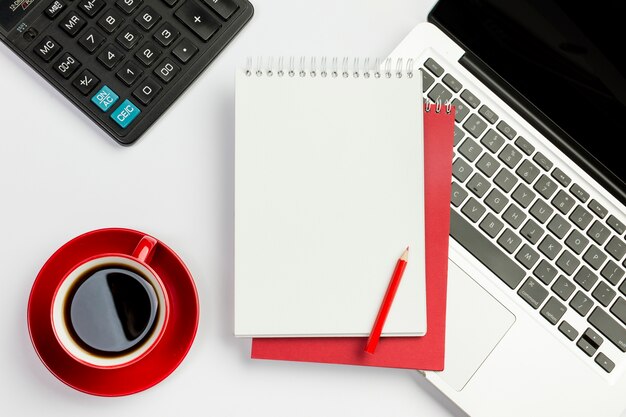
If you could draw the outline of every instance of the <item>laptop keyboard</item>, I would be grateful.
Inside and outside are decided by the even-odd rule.
[[[535,149],[530,140],[520,135],[507,123],[505,114],[499,115],[437,62],[429,57],[422,68],[424,94],[434,102],[450,102],[455,108],[454,151],[451,205],[451,236],[480,261],[554,328],[556,334],[573,343],[608,374],[615,368],[615,352],[626,352],[626,287],[624,258],[626,254],[625,225],[592,196],[590,192],[577,184],[547,157]],[[569,323],[566,317],[572,312],[584,319]],[[607,343],[615,345],[616,349],[606,349]]]

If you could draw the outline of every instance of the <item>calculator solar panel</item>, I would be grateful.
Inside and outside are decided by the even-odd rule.
[[[253,15],[253,6],[246,0],[0,0],[0,38],[15,52],[119,143],[129,145],[135,142],[213,60]]]

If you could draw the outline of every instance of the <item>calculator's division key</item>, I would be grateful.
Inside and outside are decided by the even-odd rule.
[[[161,90],[162,88],[158,83],[158,82],[151,77],[148,77],[144,80],[143,80],[133,92],[133,96],[138,100],[144,105],[148,105]]]
[[[117,0],[115,4],[119,8],[126,14],[129,15],[133,13],[142,2],[142,0]]]
[[[198,51],[198,48],[187,38],[183,38],[174,48],[172,51],[172,55],[174,55],[182,64],[186,64]]]
[[[72,83],[73,86],[85,96],[89,94],[96,87],[100,81],[91,71],[85,69],[76,77]]]
[[[225,20],[229,19],[232,15],[239,7],[233,0],[203,0],[205,4],[206,4],[218,14],[221,18]]]
[[[78,6],[80,10],[81,10],[90,17],[96,16],[100,10],[102,10],[105,6],[105,0],[81,0]]]
[[[80,31],[87,23],[85,19],[81,17],[78,13],[72,11],[69,13],[60,21],[59,26],[61,28],[71,37],[75,37]]]
[[[130,60],[125,63],[121,67],[116,74],[119,79],[127,86],[132,86],[139,78],[143,73],[143,71],[134,61]]]
[[[59,73],[63,78],[67,79],[82,65],[74,56],[69,53],[65,53],[60,59],[55,62],[53,66],[57,73]]]
[[[100,46],[105,40],[105,36],[100,33],[99,31],[94,28],[88,28],[81,36],[77,42],[89,53],[94,53]]]
[[[204,41],[208,41],[215,32],[220,28],[221,24],[214,18],[206,7],[201,5],[195,0],[188,0],[176,10],[175,15],[179,20],[195,33],[198,37]]]
[[[46,36],[34,47],[33,51],[45,62],[49,62],[62,50],[62,46],[55,40],[51,36]]]

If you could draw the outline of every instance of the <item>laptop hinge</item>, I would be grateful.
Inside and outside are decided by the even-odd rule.
[[[501,99],[520,115],[536,129],[598,182],[626,206],[626,184],[586,151],[583,147],[538,109],[518,91],[509,84],[481,60],[470,52],[466,52],[458,62],[482,82]]]

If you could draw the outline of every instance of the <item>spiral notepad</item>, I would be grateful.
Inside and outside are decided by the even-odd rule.
[[[305,58],[278,59],[251,60],[236,73],[235,218],[235,334],[239,336],[364,336],[369,334],[397,259],[406,246],[410,246],[410,259],[383,330],[383,336],[418,336],[426,333],[424,245],[423,121],[421,79],[411,60],[389,60]]]

